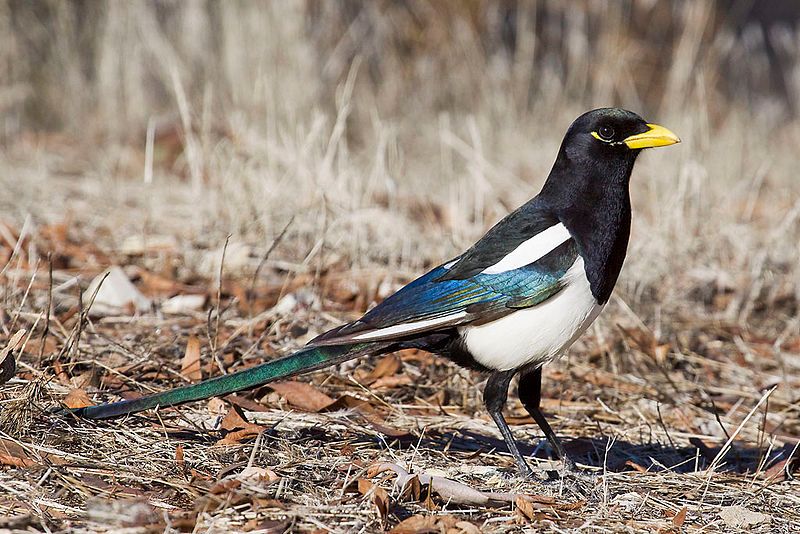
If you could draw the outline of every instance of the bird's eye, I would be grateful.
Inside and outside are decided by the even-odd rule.
[[[602,140],[609,141],[613,139],[615,133],[613,128],[609,126],[601,126],[598,131],[598,135]]]

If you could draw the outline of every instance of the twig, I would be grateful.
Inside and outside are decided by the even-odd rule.
[[[708,469],[709,477],[711,476],[721,460],[727,453],[732,442],[741,431],[745,425],[754,414],[761,404],[765,402],[772,393],[779,387],[776,385],[764,393],[758,403],[753,407],[734,432],[728,439],[714,459]]]
[[[216,308],[214,333],[212,337],[210,330],[210,311],[209,314],[209,330],[208,334],[210,347],[212,352],[212,356],[216,362],[222,374],[228,374],[218,352],[218,338],[220,325],[221,305],[221,299],[223,278],[224,262],[231,234],[228,234],[224,244],[221,256],[218,277],[218,282],[216,298]]]
[[[249,317],[250,321],[253,317],[253,307],[252,303],[255,291],[255,286],[261,270],[271,254],[284,238],[288,230],[295,220],[295,216],[293,215],[278,235],[273,241],[261,259],[254,272],[250,286],[250,290],[247,295],[247,304]],[[249,336],[253,336],[253,326],[251,321]]]
[[[53,288],[53,270],[52,253],[48,252],[47,256],[48,266],[48,272],[49,276],[48,281],[48,293],[45,323],[40,340],[40,345],[37,359],[37,363],[40,365],[42,360],[45,348],[46,342],[50,332],[50,322],[52,310]]]

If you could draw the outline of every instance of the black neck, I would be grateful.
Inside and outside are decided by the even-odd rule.
[[[567,156],[562,150],[541,193],[562,223],[566,226],[577,242],[579,251],[584,260],[586,273],[593,295],[600,304],[607,302],[620,273],[625,258],[631,225],[631,210],[629,192],[629,181],[636,155],[632,154],[627,157],[575,161]]]

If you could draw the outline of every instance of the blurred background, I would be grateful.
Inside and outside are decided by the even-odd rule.
[[[780,293],[796,294],[799,193],[795,155],[800,139],[797,116],[800,81],[800,5],[779,0],[621,1],[378,1],[374,2],[54,1],[31,2],[0,1],[0,162],[4,168],[3,217],[21,220],[72,220],[115,247],[131,235],[174,234],[196,246],[218,246],[230,232],[235,240],[264,248],[294,216],[283,253],[302,259],[328,251],[354,268],[379,264],[412,274],[463,249],[506,213],[532,196],[543,182],[568,123],[588,108],[613,105],[631,109],[680,133],[682,146],[642,156],[632,184],[636,214],[632,252],[623,282],[637,299],[645,292],[698,292],[686,272],[700,277],[706,301],[730,286],[747,287],[770,270],[770,285],[787,280]],[[751,293],[725,312],[738,317]]]

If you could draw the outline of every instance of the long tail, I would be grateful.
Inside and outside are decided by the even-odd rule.
[[[330,366],[368,354],[384,352],[391,344],[384,342],[308,347],[290,355],[238,372],[221,376],[198,383],[135,399],[71,410],[71,412],[80,417],[92,419],[103,419],[116,417],[158,407],[167,407],[227,394],[256,387],[280,379]]]

